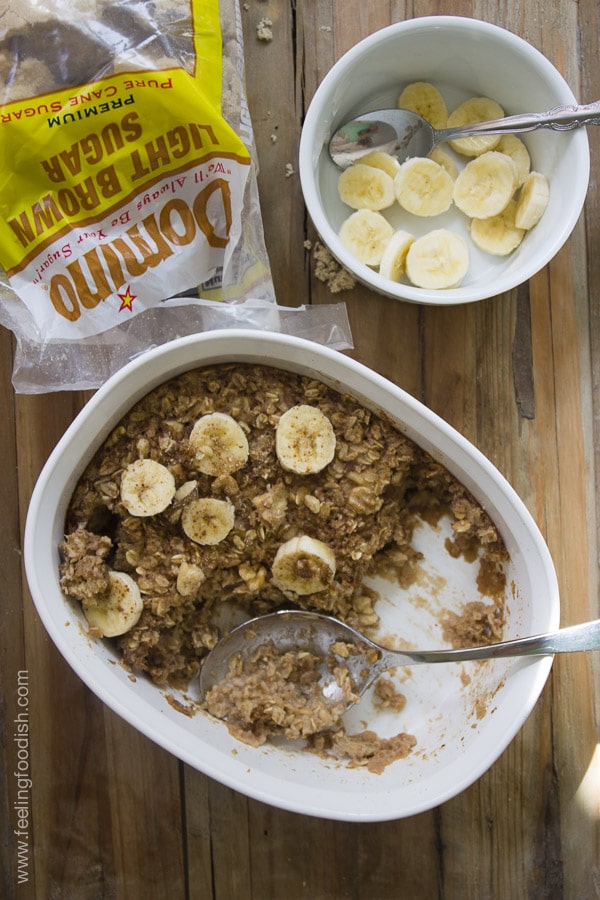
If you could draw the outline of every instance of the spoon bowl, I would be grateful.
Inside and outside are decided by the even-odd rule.
[[[508,641],[466,648],[430,650],[394,650],[383,647],[343,622],[325,614],[298,610],[281,610],[246,621],[233,629],[221,639],[205,659],[200,675],[200,694],[205,697],[213,686],[226,679],[231,661],[240,656],[247,661],[261,646],[272,644],[278,654],[294,650],[305,650],[323,659],[320,667],[322,692],[328,702],[337,703],[345,697],[332,672],[333,666],[326,664],[332,661],[347,668],[352,678],[354,700],[347,702],[347,707],[354,704],[383,672],[395,667],[524,656],[536,657],[559,653],[600,649],[600,619],[551,632]],[[336,644],[351,645],[350,654],[340,655]]]
[[[381,109],[363,114],[345,124],[334,133],[329,142],[329,155],[338,168],[345,169],[375,149],[393,154],[401,162],[412,157],[426,157],[437,144],[455,139],[490,134],[519,133],[545,128],[561,131],[567,131],[587,125],[600,124],[600,101],[586,105],[560,106],[543,113],[521,114],[494,120],[440,130],[434,128],[426,119],[414,112],[402,108]]]

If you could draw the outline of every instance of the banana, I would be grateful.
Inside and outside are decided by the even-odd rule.
[[[124,572],[116,571],[109,571],[110,588],[107,598],[97,605],[83,605],[83,610],[90,628],[98,631],[105,637],[114,637],[124,634],[136,625],[141,615],[143,608],[143,603],[138,585],[133,578]]]
[[[338,190],[340,198],[345,204],[355,209],[366,209],[377,211],[387,208],[393,205],[395,201],[394,186],[393,178],[382,169],[374,166],[361,163],[355,163],[343,171],[338,178]]]
[[[394,233],[394,229],[381,213],[366,209],[360,209],[350,215],[342,224],[339,231],[339,237],[342,244],[361,262],[370,266],[378,266],[386,246]]]
[[[290,539],[279,547],[272,564],[272,579],[276,586],[285,591],[292,591],[300,595],[306,595],[316,593],[325,589],[331,584],[335,575],[336,567],[335,555],[329,546],[317,539],[304,535]]]
[[[486,97],[473,97],[460,104],[448,117],[447,128],[462,126],[504,117],[505,113],[501,106],[495,101]],[[471,137],[455,139],[449,142],[451,147],[458,153],[471,157],[477,156],[496,147],[500,140],[500,135],[481,135]]]
[[[121,478],[120,493],[122,502],[131,515],[142,517],[157,515],[167,508],[173,499],[176,490],[174,476],[165,466],[152,459],[139,459],[128,465],[124,470]]]
[[[197,467],[202,473],[214,476],[229,474],[243,467],[248,460],[249,452],[248,440],[241,426],[234,418],[227,414],[219,412],[203,415],[193,426],[189,439],[189,444],[195,455]]]
[[[432,84],[428,82],[413,82],[404,88],[398,98],[397,104],[399,108],[410,110],[422,116],[436,129],[442,129],[446,127],[448,112],[444,99],[438,89]]]
[[[436,146],[430,153],[428,158],[442,166],[448,173],[454,182],[458,174],[458,167],[450,155],[440,147]]]
[[[518,195],[515,217],[515,224],[520,228],[528,230],[538,223],[544,213],[549,201],[549,185],[545,176],[537,172],[531,172],[523,184]]]
[[[384,277],[397,282],[401,280],[405,273],[405,269],[406,257],[409,249],[414,240],[414,236],[403,230],[399,230],[394,234],[384,250],[379,269],[379,273]]]
[[[525,234],[524,229],[517,227],[515,223],[515,215],[518,203],[512,199],[504,210],[495,216],[484,219],[473,219],[471,223],[470,234],[473,243],[480,249],[490,254],[498,256],[506,256],[519,246]]]
[[[396,198],[399,204],[408,212],[421,217],[426,217],[439,215],[448,210],[452,203],[454,183],[451,177],[443,167],[429,158],[421,158],[415,157],[407,160],[401,164],[400,169],[394,180],[394,187]]]
[[[228,500],[222,500],[212,497],[202,497],[190,501],[185,507],[182,513],[181,520],[183,531],[193,542],[206,546],[218,544],[226,537],[234,526],[235,512],[233,504]]]
[[[517,187],[518,178],[516,165],[510,157],[496,151],[489,151],[470,161],[459,174],[454,184],[454,204],[470,218],[486,218],[499,214],[507,205],[512,198]]]
[[[400,168],[400,164],[397,158],[391,154],[383,151],[374,150],[365,155],[360,158],[360,163],[363,165],[371,166],[382,170],[387,173],[390,177],[394,178]]]
[[[196,595],[202,583],[205,579],[205,575],[202,569],[197,565],[183,560],[180,565],[177,575],[176,586],[178,593],[183,596],[192,596]]]
[[[529,174],[531,166],[531,161],[528,149],[523,141],[514,134],[506,134],[501,137],[499,142],[494,149],[498,152],[504,153],[513,159],[517,168],[518,186],[522,185]]]
[[[330,420],[319,408],[308,405],[300,404],[290,408],[282,414],[276,428],[276,453],[281,466],[288,471],[303,475],[317,473],[324,469],[333,459],[336,446],[336,437]]]
[[[409,248],[406,259],[406,270],[409,280],[416,286],[428,289],[444,289],[458,286],[466,274],[469,264],[469,253],[467,243],[461,235],[446,229],[436,229],[415,240]]]

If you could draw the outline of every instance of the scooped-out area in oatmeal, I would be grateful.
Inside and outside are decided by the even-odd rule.
[[[445,546],[450,556],[463,556],[479,568],[479,597],[444,621],[444,638],[456,646],[496,641],[503,630],[506,550],[491,518],[457,479],[384,417],[318,380],[265,365],[235,363],[198,368],[171,379],[150,392],[126,414],[97,451],[76,486],[67,509],[64,540],[60,544],[60,582],[64,595],[82,605],[92,637],[115,642],[127,671],[146,674],[155,684],[185,690],[220,637],[219,611],[232,602],[250,617],[282,608],[299,608],[328,613],[367,633],[378,625],[377,593],[364,582],[369,576],[381,575],[407,587],[421,555],[413,548],[413,532],[420,522],[450,516],[453,537]],[[307,750],[376,772],[410,753],[416,741],[409,733],[383,739],[371,731],[346,735],[341,708],[333,713],[319,704],[318,661],[269,648],[243,670],[235,670],[203,709],[226,721],[231,733],[255,747],[276,736],[305,740]],[[385,678],[375,687],[375,702],[397,712],[406,701]],[[352,693],[340,660],[340,682]]]

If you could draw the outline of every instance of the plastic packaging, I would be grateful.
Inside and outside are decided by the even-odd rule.
[[[13,374],[15,390],[25,392],[98,387],[118,368],[146,348],[202,326],[207,314],[194,311],[201,298],[228,306],[245,303],[250,298],[275,305],[258,199],[254,142],[244,88],[244,63],[240,12],[236,0],[173,0],[167,4],[105,0],[18,0],[3,14],[0,35],[0,266],[0,323],[15,332],[17,344]]]

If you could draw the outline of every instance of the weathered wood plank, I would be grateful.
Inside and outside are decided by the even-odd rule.
[[[15,399],[10,384],[11,335],[1,331],[0,454],[4,464],[0,493],[5,523],[0,558],[2,585],[0,682],[4,772],[0,786],[2,896],[25,898],[180,898],[226,900],[274,900],[313,897],[323,900],[391,900],[400,897],[495,900],[519,896],[587,900],[600,894],[600,660],[593,654],[557,658],[546,688],[526,724],[494,766],[476,784],[435,811],[405,820],[368,825],[333,822],[292,814],[243,797],[175,760],[101,705],[64,663],[38,620],[21,574],[20,539],[30,494],[44,460],[87,397],[71,394]],[[563,624],[599,616],[597,567],[600,506],[596,473],[600,462],[600,306],[596,292],[600,279],[599,130],[588,128],[592,153],[590,190],[582,218],[569,242],[548,267],[521,289],[465,307],[426,308],[377,296],[361,286],[335,296],[314,274],[312,252],[317,236],[303,206],[297,169],[297,151],[303,115],[317,86],[336,59],[362,37],[391,22],[415,16],[455,13],[495,22],[524,36],[558,67],[582,102],[600,98],[599,7],[593,0],[559,4],[477,2],[314,0],[250,0],[242,5],[249,98],[260,161],[259,184],[266,240],[280,304],[346,302],[354,337],[353,355],[425,402],[486,453],[519,493],[548,541],[560,582]],[[27,687],[31,776],[29,882],[16,893],[14,746],[10,743],[20,672]],[[273,41],[258,41],[255,25],[266,15],[273,21]]]

